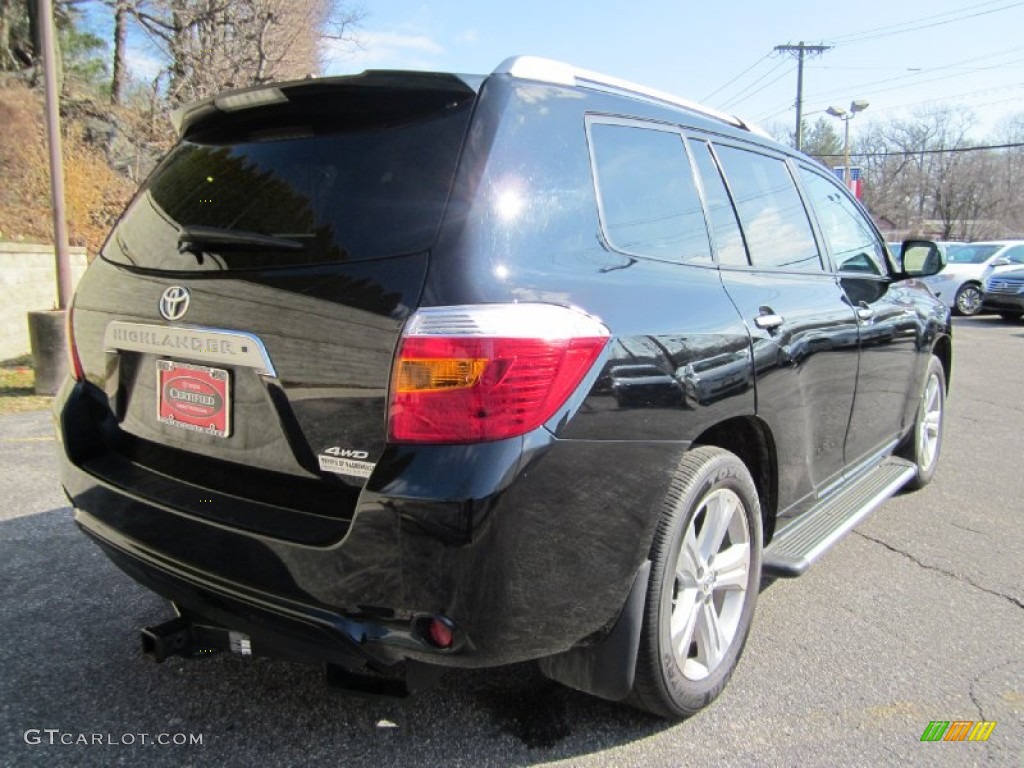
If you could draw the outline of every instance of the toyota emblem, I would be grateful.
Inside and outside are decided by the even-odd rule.
[[[180,320],[188,310],[190,301],[190,293],[187,288],[180,286],[173,286],[166,289],[161,296],[159,303],[159,310],[161,315],[166,319],[170,321]]]

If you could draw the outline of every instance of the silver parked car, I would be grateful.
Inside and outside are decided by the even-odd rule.
[[[982,286],[986,278],[991,274],[1024,265],[1024,240],[1003,240],[949,245],[946,249],[947,266],[937,274],[923,280],[929,288],[957,314],[971,316],[982,311]]]

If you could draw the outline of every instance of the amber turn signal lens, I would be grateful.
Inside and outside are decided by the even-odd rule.
[[[468,388],[474,386],[480,378],[488,363],[487,359],[401,359],[397,367],[397,379],[396,388],[398,392],[424,392]]]

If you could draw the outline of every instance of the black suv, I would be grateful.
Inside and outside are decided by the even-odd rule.
[[[426,687],[443,669],[538,660],[544,674],[576,688],[675,718],[693,713],[719,694],[743,651],[762,575],[795,575],[903,485],[924,485],[936,470],[951,357],[950,313],[918,279],[943,266],[934,243],[908,241],[894,258],[859,203],[817,162],[777,144],[738,120],[651,90],[542,59],[516,57],[485,77],[391,71],[289,83],[221,94],[177,114],[181,140],[139,191],[80,284],[69,321],[73,373],[58,399],[62,480],[80,525],[126,573],[173,602],[177,617],[143,631],[143,647],[155,659],[221,648],[323,663],[337,686],[400,694]]]

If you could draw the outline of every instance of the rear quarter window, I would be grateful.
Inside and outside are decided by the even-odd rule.
[[[681,136],[675,132],[624,124],[591,122],[589,128],[592,158],[604,236],[614,249],[630,254],[677,262],[712,264],[712,258],[702,206],[687,153]]]

